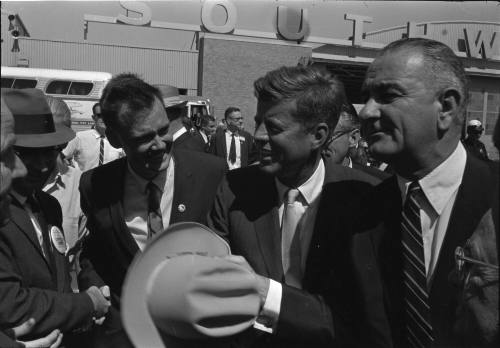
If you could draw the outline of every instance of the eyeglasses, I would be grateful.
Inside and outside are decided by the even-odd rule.
[[[499,271],[499,266],[477,260],[467,256],[465,254],[464,248],[458,246],[455,250],[455,268],[459,283],[463,285],[467,284],[470,277],[470,273],[471,267],[466,267],[466,263],[494,269]]]

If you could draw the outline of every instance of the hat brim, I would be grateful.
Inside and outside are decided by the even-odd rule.
[[[224,256],[232,254],[229,245],[219,236],[205,226],[192,222],[183,222],[170,225],[164,232],[157,235],[147,244],[144,250],[135,257],[127,273],[122,290],[121,315],[126,332],[135,346],[140,347],[164,347],[165,345],[162,335],[158,330],[149,312],[147,304],[147,290],[150,278],[158,265],[168,257],[189,253],[193,253],[210,256]]]
[[[15,146],[26,147],[38,148],[55,146],[64,144],[75,138],[76,134],[74,130],[65,126],[61,125],[55,125],[55,132],[51,133],[39,134],[16,134],[16,141]]]

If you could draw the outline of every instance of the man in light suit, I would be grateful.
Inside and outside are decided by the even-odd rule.
[[[240,109],[236,107],[230,107],[226,109],[224,116],[226,125],[226,129],[219,128],[211,138],[209,152],[226,160],[230,170],[243,167],[252,164],[255,160],[254,138],[247,132],[242,129],[243,123],[243,118]]]
[[[280,67],[254,82],[257,106],[255,140],[259,150],[260,164],[235,170],[228,173],[216,196],[214,207],[209,216],[209,225],[230,243],[234,261],[254,270],[259,280],[261,299],[261,311],[250,337],[255,334],[254,340],[249,344],[257,347],[316,347],[349,346],[390,346],[390,337],[382,305],[382,290],[374,257],[369,240],[365,235],[350,236],[347,232],[352,222],[348,217],[351,207],[357,206],[358,199],[374,179],[359,171],[323,161],[320,154],[336,124],[345,97],[342,84],[325,72],[309,67]]]
[[[122,285],[129,266],[137,252],[141,251],[152,236],[161,232],[171,223],[189,221],[204,223],[219,183],[225,171],[225,162],[215,157],[201,152],[172,150],[172,133],[162,97],[158,90],[131,74],[121,74],[111,79],[104,91],[100,103],[108,137],[113,146],[123,147],[126,157],[94,169],[83,174],[80,182],[81,206],[88,219],[89,237],[84,243],[80,261],[82,270],[79,276],[80,286],[99,285],[110,285],[112,302],[111,317],[104,322],[104,332],[97,338],[102,346],[130,346],[118,315]]]
[[[461,130],[465,119],[468,95],[466,75],[460,59],[444,44],[429,39],[414,38],[395,41],[384,48],[368,69],[363,88],[366,103],[360,114],[371,155],[393,166],[396,174],[376,187],[372,201],[367,200],[374,224],[363,229],[371,232],[379,262],[385,290],[385,306],[390,320],[395,347],[459,346],[458,336],[454,334],[452,328],[456,318],[458,288],[447,279],[455,266],[454,254],[457,246],[463,246],[498,196],[493,197],[498,179],[498,166],[490,166],[467,153],[460,141]],[[368,222],[369,218],[360,217],[359,221]]]

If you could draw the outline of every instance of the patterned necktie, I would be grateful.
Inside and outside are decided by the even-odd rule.
[[[229,160],[233,165],[236,161],[236,153],[235,136],[233,132],[231,136],[231,141],[229,154],[228,158]]]
[[[100,141],[100,148],[99,157],[99,161],[98,165],[100,166],[101,165],[104,163],[104,136],[101,136]]]
[[[404,296],[405,318],[405,335],[410,347],[428,347],[434,342],[431,321],[431,314],[429,302],[424,254],[420,216],[420,207],[416,199],[417,194],[421,192],[421,188],[417,182],[412,182],[409,188],[405,204],[403,208],[401,225],[402,231],[403,264],[404,276]]]
[[[296,232],[298,224],[303,212],[303,208],[297,199],[300,194],[299,189],[289,189],[286,194],[286,200],[284,205],[281,231],[282,239],[281,247],[283,268],[286,284],[299,288],[301,288],[302,275],[301,266],[301,257],[300,238],[299,233]]]
[[[162,193],[160,189],[152,182],[148,182],[147,186],[148,200],[148,240],[154,235],[163,231],[163,227],[162,216],[160,206],[161,199]]]

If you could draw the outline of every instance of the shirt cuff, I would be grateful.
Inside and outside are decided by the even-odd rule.
[[[262,309],[253,325],[255,329],[266,332],[272,334],[276,327],[278,320],[280,312],[282,295],[282,284],[271,279],[268,292]]]

